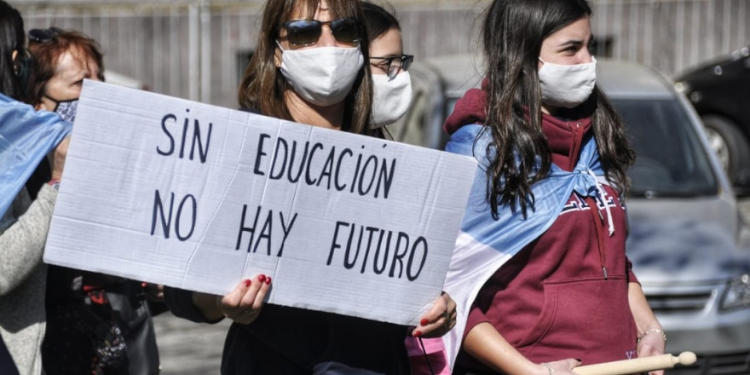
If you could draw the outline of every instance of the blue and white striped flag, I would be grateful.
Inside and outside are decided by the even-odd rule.
[[[6,211],[42,159],[51,150],[70,132],[72,125],[64,121],[55,113],[44,111],[36,111],[30,106],[0,94],[0,217],[3,217]]]
[[[478,160],[480,170],[476,175],[447,276],[444,289],[457,303],[457,323],[454,329],[443,337],[447,357],[453,369],[460,348],[471,307],[482,286],[504,263],[551,227],[574,191],[582,196],[597,196],[602,189],[601,184],[606,183],[595,141],[592,137],[582,149],[580,159],[572,172],[567,172],[552,164],[548,177],[531,186],[535,199],[533,208],[527,209],[527,217],[524,217],[520,209],[513,210],[508,207],[500,207],[497,220],[493,219],[486,197],[487,182],[486,169],[488,165],[487,147],[491,140],[489,131],[483,131],[482,125],[466,125],[454,132],[446,147],[446,151],[472,156]]]

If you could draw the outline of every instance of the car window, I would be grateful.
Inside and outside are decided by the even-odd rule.
[[[629,169],[628,174],[631,179],[631,195],[650,197],[677,197],[714,195],[718,193],[718,185],[704,148],[691,124],[688,116],[678,101],[673,99],[612,99],[613,104],[625,123],[627,135],[631,146],[636,152],[636,163]]]

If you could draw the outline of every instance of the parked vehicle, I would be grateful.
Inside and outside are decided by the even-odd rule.
[[[687,350],[695,351],[700,359],[695,366],[669,372],[675,374],[750,374],[750,249],[743,249],[739,243],[739,230],[744,227],[728,177],[711,149],[699,118],[683,95],[665,78],[652,70],[636,64],[599,59],[598,82],[626,123],[626,132],[637,155],[636,163],[629,171],[632,187],[627,200],[630,230],[628,253],[650,304],[662,323],[669,338],[666,350],[676,353]],[[440,125],[466,89],[479,86],[481,62],[466,55],[432,59],[425,63],[415,63],[410,70],[414,85],[415,103],[410,112],[394,129],[394,135],[411,134],[409,138],[397,138],[437,149],[445,142]]]
[[[741,195],[750,195],[750,47],[744,47],[728,56],[688,71],[677,78],[676,87],[686,95],[702,117],[711,146],[717,154],[722,165],[728,173],[737,193]]]

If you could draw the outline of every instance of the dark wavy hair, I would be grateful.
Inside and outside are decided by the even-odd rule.
[[[4,1],[0,0],[0,92],[7,96],[17,99],[22,95],[21,90],[21,71],[23,68],[22,64],[25,59],[25,37],[23,19],[18,11]],[[18,54],[15,60],[13,58],[14,51]]]
[[[263,13],[256,50],[245,71],[239,90],[239,104],[243,108],[256,110],[265,115],[291,120],[291,116],[284,101],[284,91],[292,89],[275,64],[276,42],[279,37],[283,23],[289,21],[296,6],[304,6],[308,13],[309,19],[313,17],[321,0],[268,0]],[[356,133],[384,137],[381,129],[369,129],[369,125],[372,102],[372,83],[369,64],[364,64],[346,100],[342,130]],[[369,44],[366,38],[364,19],[359,1],[347,0],[328,0],[327,3],[333,18],[353,17],[357,22],[362,36],[359,47],[364,56],[364,61],[369,61]]]
[[[580,19],[591,15],[591,9],[585,0],[495,0],[489,8],[483,27],[483,40],[487,63],[487,84],[486,130],[491,132],[492,141],[486,150],[491,159],[487,172],[487,198],[491,206],[493,217],[498,218],[498,205],[509,205],[513,210],[520,208],[525,216],[529,206],[533,209],[534,197],[530,186],[548,175],[551,161],[550,149],[542,130],[542,102],[538,68],[538,59],[543,41],[551,34]],[[623,125],[606,97],[597,87],[583,106],[593,113],[592,120],[593,132],[606,176],[620,191],[626,191],[629,185],[625,170],[633,163],[635,157],[625,137]]]

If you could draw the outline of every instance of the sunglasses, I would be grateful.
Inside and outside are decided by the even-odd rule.
[[[28,37],[31,42],[44,43],[52,40],[58,35],[64,31],[56,27],[51,27],[46,29],[31,29],[28,33]]]
[[[348,44],[353,46],[358,44],[361,40],[360,29],[357,21],[353,18],[342,18],[324,22],[312,19],[294,20],[286,22],[282,25],[287,31],[286,37],[280,39],[288,41],[290,45],[296,47],[309,46],[317,43],[322,32],[322,26],[327,25],[329,26],[335,39],[341,43]]]
[[[371,62],[371,65],[377,67],[386,72],[387,76],[391,79],[395,78],[401,71],[407,71],[413,61],[414,57],[413,55],[403,55],[401,56],[377,57],[370,57],[371,60],[376,60],[376,62]]]

